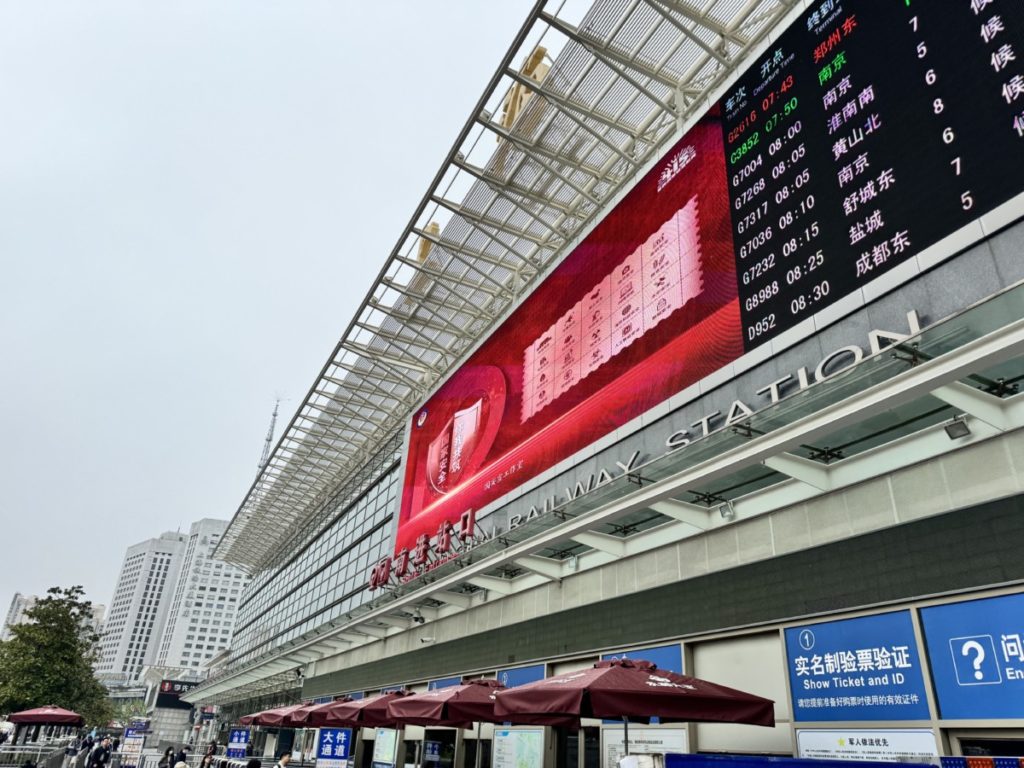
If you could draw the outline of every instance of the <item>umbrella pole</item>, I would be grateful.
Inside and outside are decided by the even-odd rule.
[[[628,717],[623,717],[624,731],[624,745],[625,755],[629,756],[630,752],[629,751],[628,723]]]
[[[475,768],[481,768],[482,756],[482,721],[477,721],[476,726],[476,736],[475,763]]]

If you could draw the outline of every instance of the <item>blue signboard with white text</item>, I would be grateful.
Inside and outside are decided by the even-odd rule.
[[[498,682],[508,688],[515,687],[544,679],[545,675],[545,664],[534,665],[505,669],[497,670],[497,678]]]
[[[435,741],[424,741],[423,761],[426,763],[440,763],[441,759],[441,750],[442,746],[441,742]]]
[[[433,690],[458,685],[462,682],[461,677],[452,677],[448,678],[445,678],[428,681],[428,690]]]
[[[795,627],[785,630],[788,669],[795,721],[843,721],[928,720],[930,716],[911,616],[907,610],[878,615]]]
[[[612,660],[626,658],[636,660],[645,660],[654,664],[658,668],[682,674],[682,653],[680,644],[672,644],[664,646],[631,650],[602,655],[602,660]]]
[[[925,608],[920,612],[930,666],[941,717],[947,719],[1024,718],[1024,593]]]
[[[228,758],[245,758],[250,738],[250,730],[243,728],[234,728],[229,730],[229,735],[226,753]]]
[[[349,761],[352,736],[352,729],[338,728],[320,728],[318,732],[316,759],[317,768],[345,768]]]

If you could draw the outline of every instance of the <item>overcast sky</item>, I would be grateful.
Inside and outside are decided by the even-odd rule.
[[[287,423],[347,324],[533,3],[529,0],[463,0],[354,2],[350,0],[192,0],[187,2],[0,0],[0,543],[0,622],[15,591],[41,595],[49,586],[82,584],[92,601],[108,604],[126,547],[203,517],[231,518],[254,476],[276,394],[284,395],[281,423]]]

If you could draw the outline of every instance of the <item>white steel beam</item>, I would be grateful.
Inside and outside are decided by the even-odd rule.
[[[626,544],[625,539],[618,537],[586,530],[588,531],[577,531],[571,536],[572,540],[584,545],[607,553],[619,557],[626,555]]]
[[[534,573],[552,580],[560,580],[563,576],[563,567],[561,561],[550,558],[533,555],[525,555],[516,559],[513,563]]]
[[[829,467],[785,451],[775,456],[768,457],[762,462],[764,466],[823,491],[830,490],[833,486],[831,471]]]
[[[659,513],[678,521],[702,530],[710,529],[713,525],[710,508],[681,501],[674,498],[667,498],[652,504],[650,508]]]

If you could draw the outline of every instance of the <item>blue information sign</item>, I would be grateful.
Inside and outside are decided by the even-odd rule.
[[[785,631],[788,668],[795,721],[839,721],[927,720],[930,716],[911,617],[907,610],[880,615],[794,627]]]
[[[664,646],[631,650],[610,654],[601,655],[602,660],[610,660],[626,658],[636,660],[645,660],[655,664],[658,668],[682,674],[682,653],[680,644],[673,644]]]
[[[351,729],[337,728],[320,728],[318,734],[316,764],[321,767],[334,765],[338,761],[347,761],[350,756],[350,750],[352,735]]]
[[[424,741],[424,754],[423,758],[424,762],[440,763],[442,742],[434,741]]]
[[[1020,718],[1024,712],[1024,593],[925,608],[921,610],[921,617],[941,718],[948,719]]]
[[[544,679],[545,675],[545,666],[541,664],[498,670],[497,675],[498,682],[508,688],[511,688]]]
[[[229,738],[226,753],[229,758],[242,758],[246,757],[247,750],[250,737],[250,733],[248,729],[240,728],[234,728],[229,731]]]
[[[449,678],[445,678],[433,680],[428,682],[428,690],[435,690],[440,688],[444,688],[461,684],[461,677],[451,677]]]

